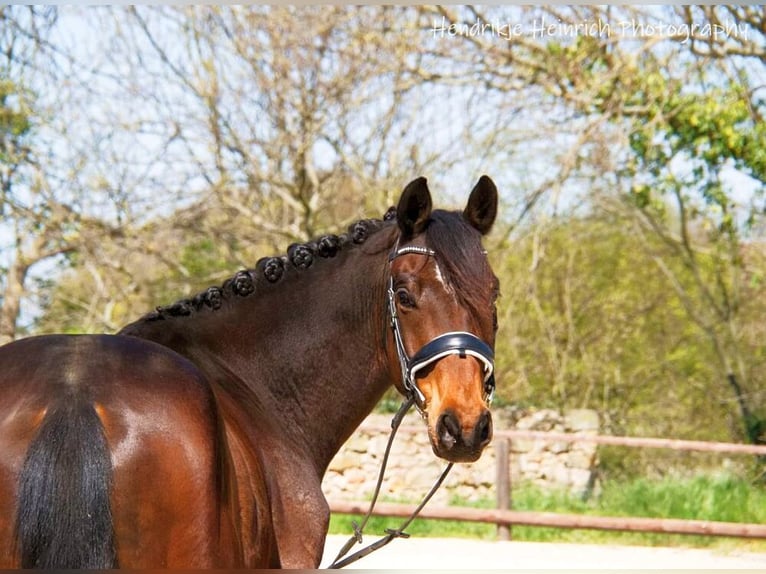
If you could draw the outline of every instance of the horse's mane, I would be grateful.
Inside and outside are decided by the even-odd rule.
[[[189,298],[183,298],[169,305],[156,307],[154,311],[142,316],[142,321],[155,321],[173,317],[185,317],[206,309],[214,311],[222,307],[225,299],[248,297],[255,292],[258,283],[277,284],[292,270],[303,271],[317,264],[320,260],[333,258],[345,249],[363,244],[370,237],[396,218],[396,209],[391,207],[382,219],[363,219],[349,226],[346,232],[340,235],[328,234],[305,243],[294,243],[289,246],[285,255],[260,258],[253,269],[241,270],[223,282],[222,286],[213,286]],[[478,311],[478,301],[483,300],[482,291],[487,288],[486,275],[488,264],[485,257],[477,257],[476,253],[482,253],[481,236],[458,212],[434,210],[425,231],[426,244],[434,250],[445,279],[468,306]]]
[[[285,255],[266,257],[259,259],[253,269],[243,269],[224,281],[221,286],[212,286],[189,298],[183,298],[169,305],[156,307],[154,311],[142,316],[141,321],[154,321],[174,317],[184,317],[205,309],[216,310],[222,307],[224,299],[235,297],[247,297],[256,291],[256,286],[262,278],[269,284],[275,284],[282,280],[288,270],[292,269],[300,271],[312,267],[318,260],[334,258],[338,253],[350,247],[361,245],[372,235],[384,227],[384,223],[395,219],[396,214],[395,209],[391,207],[382,219],[362,219],[349,226],[346,232],[339,235],[327,234],[305,243],[294,243],[289,246]]]

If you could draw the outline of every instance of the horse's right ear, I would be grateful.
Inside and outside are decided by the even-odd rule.
[[[405,240],[416,236],[424,230],[429,220],[432,208],[432,201],[425,177],[421,177],[412,181],[404,188],[397,207],[397,221],[403,237]]]

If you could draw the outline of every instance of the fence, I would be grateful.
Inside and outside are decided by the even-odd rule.
[[[515,511],[510,509],[511,480],[508,461],[511,451],[511,440],[518,439],[567,442],[589,442],[605,445],[739,454],[766,455],[766,446],[669,439],[608,436],[521,430],[502,430],[495,433],[495,446],[498,450],[496,461],[497,509],[481,509],[457,507],[427,507],[419,514],[424,519],[442,519],[497,524],[499,539],[509,539],[511,525],[543,526],[547,527],[646,532],[750,538],[766,538],[766,525],[695,520],[592,516],[539,512]],[[407,504],[378,503],[374,514],[381,516],[407,517],[412,513],[416,506]],[[331,500],[330,507],[333,512],[352,514],[366,513],[368,503]],[[421,428],[408,426],[400,428],[399,433],[413,433],[422,432]]]

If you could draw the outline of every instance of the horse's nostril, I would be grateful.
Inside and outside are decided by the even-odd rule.
[[[473,435],[478,438],[478,443],[482,448],[490,442],[492,435],[492,419],[489,411],[485,411],[480,417]]]
[[[437,425],[437,434],[441,443],[445,448],[450,449],[457,443],[461,436],[461,428],[456,418],[451,412],[447,411],[440,416]]]

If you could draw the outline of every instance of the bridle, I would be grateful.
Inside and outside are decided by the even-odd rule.
[[[388,293],[388,307],[391,326],[401,370],[403,386],[407,397],[413,399],[420,413],[424,414],[426,400],[416,381],[416,374],[424,368],[450,355],[469,356],[475,357],[482,363],[484,372],[484,398],[488,405],[492,402],[495,389],[494,366],[494,351],[488,344],[472,333],[463,331],[447,332],[436,337],[424,345],[411,357],[407,354],[395,301],[393,273],[390,267]],[[406,246],[399,248],[397,243],[389,255],[389,267],[397,257],[408,254],[417,254],[429,257],[437,255],[431,248],[416,246]]]
[[[362,544],[362,532],[373,512],[383,480],[388,459],[395,434],[407,412],[414,403],[421,415],[425,414],[425,397],[416,382],[416,375],[418,371],[450,355],[473,356],[482,363],[484,370],[484,397],[487,404],[491,403],[495,389],[494,366],[494,352],[488,344],[472,333],[461,331],[445,333],[434,338],[423,346],[410,358],[406,352],[395,302],[393,274],[389,268],[388,305],[391,325],[401,370],[406,399],[392,421],[392,429],[382,461],[375,490],[368,510],[361,524],[353,523],[354,533],[342,548],[329,568],[334,569],[341,568],[358,560],[383,547],[395,539],[410,536],[404,531],[432,497],[443,482],[454,464],[450,462],[418,506],[398,529],[386,529],[386,535],[368,546],[345,558],[349,550],[357,543]],[[432,257],[437,254],[427,247],[409,246],[398,248],[398,242],[389,255],[389,267],[397,257],[407,254],[416,254]]]

